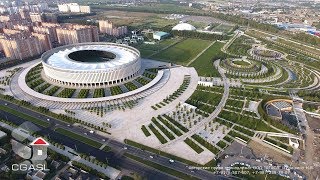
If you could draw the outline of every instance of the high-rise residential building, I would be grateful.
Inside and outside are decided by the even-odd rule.
[[[31,24],[33,23],[31,23],[26,25],[21,25],[19,24],[13,25],[13,29],[24,31],[27,31],[32,32],[33,31],[33,27],[35,27]]]
[[[67,4],[58,4],[58,10],[61,12],[65,12],[65,13],[69,12],[78,13],[91,13],[91,11],[90,6],[82,6],[76,3],[69,3]]]
[[[3,48],[6,57],[12,60],[15,59],[19,59],[21,60],[39,55],[44,52],[44,48],[41,46],[41,42],[40,41],[37,37],[33,36],[23,37],[21,38],[17,38],[16,35],[5,35],[0,38],[0,42]]]
[[[13,36],[17,38],[19,38],[26,37],[31,35],[31,32],[29,31],[25,31],[14,29],[9,29],[5,28],[2,30],[5,35]]]
[[[14,25],[26,25],[30,24],[30,21],[26,19],[23,19],[19,20],[15,20],[11,21],[11,20],[9,21],[1,22],[1,26],[5,28],[9,28],[13,29],[14,27]]]
[[[89,26],[73,24],[64,24],[64,26],[56,29],[57,33],[58,39],[59,44],[63,45],[76,43],[89,42],[95,42],[99,41],[98,32],[98,28],[95,26]]]
[[[76,3],[71,3],[69,4],[68,4],[70,11],[70,12],[74,12],[77,13],[81,12],[80,9],[80,5],[79,5]]]
[[[38,13],[30,13],[30,18],[32,22],[42,22],[43,20],[42,14]]]
[[[26,9],[19,9],[19,13],[22,19],[30,19],[30,12]]]
[[[47,51],[51,49],[52,49],[52,45],[49,35],[45,33],[34,33],[33,31],[32,35],[38,38],[43,49],[43,51]]]
[[[121,36],[125,34],[127,34],[127,26],[123,26],[117,27],[110,21],[106,20],[100,20],[99,23],[99,29],[100,33],[105,33],[112,36],[117,36],[115,37]]]
[[[22,19],[21,16],[22,15],[15,13],[17,14],[2,15],[0,15],[0,22],[14,21],[18,21]]]
[[[70,9],[68,5],[66,4],[58,4],[58,10],[61,12],[70,12]]]
[[[59,24],[47,23],[41,23],[41,26],[35,26],[33,27],[33,31],[37,33],[44,33],[48,34],[51,42],[58,42],[58,39],[56,29],[61,26]]]
[[[90,6],[80,6],[80,12],[83,13],[91,13],[91,9]]]

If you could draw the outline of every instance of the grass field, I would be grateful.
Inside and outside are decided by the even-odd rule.
[[[49,123],[45,121],[43,121],[41,120],[28,115],[15,110],[6,106],[0,105],[0,110],[2,110],[9,113],[14,115],[31,122],[37,125],[44,127],[48,127],[49,125]]]
[[[190,38],[184,40],[177,44],[151,57],[153,59],[180,64],[184,65],[188,63],[189,61],[195,57],[204,49],[210,44],[210,41],[197,39],[190,39]]]
[[[216,42],[193,62],[188,66],[194,67],[197,71],[199,76],[216,76],[214,77],[220,76],[217,70],[214,68],[212,59],[217,58],[223,56],[224,53],[220,50],[223,46],[225,44],[218,42]]]
[[[89,145],[96,148],[99,148],[103,145],[102,144],[98,142],[83,136],[69,131],[62,128],[57,128],[55,131],[61,134],[71,138],[79,141]],[[109,149],[108,147],[107,149]]]
[[[228,33],[233,27],[234,26],[223,24],[221,24],[213,28],[213,31],[221,32],[226,33]]]
[[[159,42],[155,44],[141,44],[135,47],[136,48],[140,51],[141,57],[147,57],[159,51],[164,48],[169,46],[179,41],[181,39],[176,38],[174,39],[166,39]]]
[[[153,162],[151,161],[145,160],[139,157],[126,153],[125,152],[125,156],[129,158],[144,164],[158,170],[179,178],[180,179],[197,179],[197,178],[190,176],[181,172],[167,167]]]

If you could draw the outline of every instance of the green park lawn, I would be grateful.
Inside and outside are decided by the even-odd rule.
[[[26,114],[15,110],[6,106],[2,105],[0,105],[0,110],[7,112],[14,115],[31,122],[37,125],[44,127],[48,127],[49,125],[49,123],[45,121],[35,118]]]
[[[179,41],[181,39],[176,38],[174,39],[166,39],[156,43],[157,44],[140,44],[135,47],[140,51],[141,57],[148,57],[153,54],[163,49],[164,48],[169,46]]]
[[[204,49],[210,44],[210,41],[205,40],[195,39],[188,38],[165,50],[158,53],[151,57],[153,59],[169,62],[180,64],[182,64],[182,65],[186,64],[200,53]]]
[[[218,72],[215,68],[213,64],[213,59],[217,59],[224,56],[224,53],[220,50],[223,46],[224,44],[220,42],[217,42],[210,46],[202,55],[201,55],[194,61],[188,66],[190,66],[195,68],[196,69],[199,76],[213,76],[217,77],[220,76]]]

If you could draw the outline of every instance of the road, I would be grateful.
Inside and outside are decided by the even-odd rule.
[[[0,100],[0,104],[4,105],[5,103],[9,107],[21,112],[40,119],[44,121],[49,118],[50,120],[50,126],[47,128],[41,128],[40,134],[47,136],[51,139],[55,141],[77,150],[77,152],[81,152],[95,156],[99,160],[107,160],[109,165],[113,167],[120,167],[132,171],[136,172],[142,175],[148,179],[174,179],[173,177],[162,172],[157,171],[154,169],[141,164],[128,158],[122,155],[125,152],[139,157],[145,159],[151,160],[156,163],[171,168],[189,175],[191,175],[200,179],[230,179],[223,176],[217,175],[205,170],[192,171],[186,164],[176,161],[173,163],[169,163],[169,158],[154,154],[122,143],[102,136],[97,134],[92,134],[88,133],[88,130],[77,127],[70,126],[66,123],[50,117],[45,116],[41,114],[2,100]],[[101,143],[106,143],[113,150],[106,152],[70,138],[66,136],[60,134],[54,131],[55,127],[60,127],[71,131],[80,135],[89,134],[86,136]],[[0,118],[8,119],[14,123],[20,124],[26,121],[24,119],[11,114],[0,110]],[[105,142],[101,140],[105,138]],[[151,154],[154,158],[150,158]],[[128,149],[124,149],[125,146]]]

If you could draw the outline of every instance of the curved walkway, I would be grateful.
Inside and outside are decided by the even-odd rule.
[[[118,99],[113,98],[113,99],[102,98],[91,98],[79,99],[83,101],[68,102],[60,101],[56,101],[51,99],[41,98],[31,95],[25,92],[19,85],[20,77],[19,72],[14,76],[10,85],[11,92],[16,98],[20,99],[25,100],[33,104],[33,105],[46,107],[52,109],[81,109],[87,107],[93,107],[97,106],[102,107],[109,105],[119,104],[127,101],[140,99],[145,97],[155,92],[163,86],[167,82],[170,77],[170,69],[162,70],[160,75],[155,81],[157,82],[152,84],[147,88],[142,88],[144,89],[139,88],[140,90],[134,93],[127,94],[126,96],[112,96]],[[66,99],[68,98],[60,98],[48,96],[48,97],[60,99]],[[78,100],[77,98],[72,100]],[[91,101],[88,99],[90,99],[95,101]],[[31,90],[36,93],[38,92]],[[93,99],[100,99],[96,100]]]

